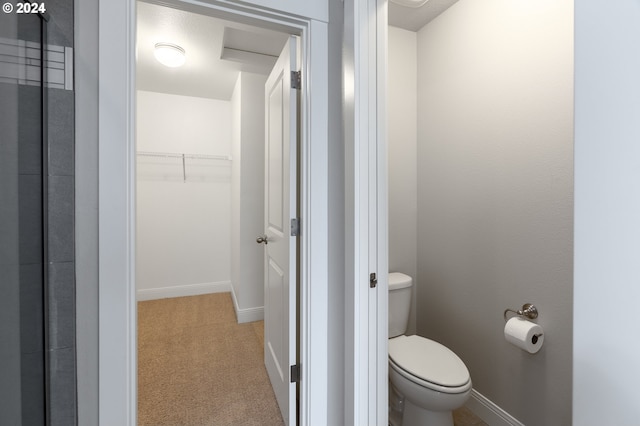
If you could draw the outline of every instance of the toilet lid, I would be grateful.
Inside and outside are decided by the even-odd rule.
[[[467,368],[460,358],[452,351],[439,343],[417,335],[411,336],[400,336],[389,341],[389,355],[395,364],[410,374],[428,382],[447,387],[460,387],[469,382],[470,376]]]

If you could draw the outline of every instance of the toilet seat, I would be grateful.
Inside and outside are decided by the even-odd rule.
[[[440,392],[454,394],[466,392],[471,388],[470,372],[460,358],[451,350],[437,342],[417,335],[411,336],[402,335],[389,340],[389,361],[392,368],[405,378],[421,386]]]

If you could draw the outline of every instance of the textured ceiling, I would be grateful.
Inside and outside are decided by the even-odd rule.
[[[137,3],[137,88],[141,90],[226,100],[230,99],[239,72],[244,71],[267,74],[273,65],[287,38],[287,34],[232,22],[162,6],[141,2]],[[184,66],[177,68],[168,68],[156,61],[153,54],[155,44],[159,42],[167,42],[179,45],[185,49],[187,59]]]

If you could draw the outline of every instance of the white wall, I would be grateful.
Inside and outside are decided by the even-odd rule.
[[[266,76],[258,74],[241,72],[239,76],[231,100],[232,113],[233,142],[232,147],[234,158],[232,169],[232,202],[231,206],[232,252],[232,283],[235,308],[239,323],[263,318],[264,294],[264,246],[256,243],[256,237],[264,232],[264,130],[265,110],[264,95]]]
[[[162,159],[138,157],[136,274],[138,297],[142,299],[179,296],[228,289],[230,278],[230,217],[231,165],[228,161],[206,160],[186,160],[187,180],[183,181],[183,168],[181,159]],[[137,91],[137,151],[197,154],[231,155],[231,102],[217,100]]]
[[[231,174],[231,233],[231,279],[232,293],[236,301],[241,293],[240,283],[241,261],[240,241],[241,225],[240,217],[241,203],[241,194],[242,146],[241,142],[242,106],[242,79],[240,74],[236,82],[230,101],[232,114],[231,112],[232,144],[231,142],[232,157],[236,160],[232,163]]]
[[[601,0],[575,1],[576,36],[575,160],[576,201],[575,224],[574,343],[573,354],[574,393],[573,398],[574,417],[573,424],[577,426],[618,425],[637,425],[640,414],[637,385],[640,380],[640,365],[637,360],[640,352],[639,327],[634,302],[640,299],[640,270],[637,265],[640,254],[640,143],[640,59],[638,55],[640,35],[640,3],[636,0],[607,1]]]
[[[394,27],[389,27],[388,40],[388,148],[388,157],[389,241],[389,272],[403,272],[416,280],[417,268],[417,33]],[[415,334],[416,307],[415,285],[413,303],[407,334]]]
[[[230,155],[231,150],[230,101],[176,95],[144,91],[137,91],[137,151],[148,151],[181,152],[220,155]]]
[[[418,333],[436,339],[453,349],[469,367],[475,390],[527,425],[571,424],[571,397],[573,217],[573,0],[514,1],[510,0],[461,0],[418,32]],[[545,345],[537,355],[528,354],[507,343],[503,336],[503,310],[520,307],[527,302],[535,303],[541,313],[537,321],[545,329]]]

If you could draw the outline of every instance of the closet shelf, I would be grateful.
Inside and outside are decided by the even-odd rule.
[[[136,156],[149,157],[169,158],[186,159],[204,159],[217,160],[232,161],[232,156],[216,155],[196,154],[176,153],[154,152],[147,152],[139,151]]]
[[[187,160],[209,160],[231,162],[232,160],[231,156],[219,155],[195,154],[178,153],[156,152],[137,151],[137,157],[140,158],[173,159],[177,160],[181,163],[182,175],[182,180],[185,184],[187,181]]]

